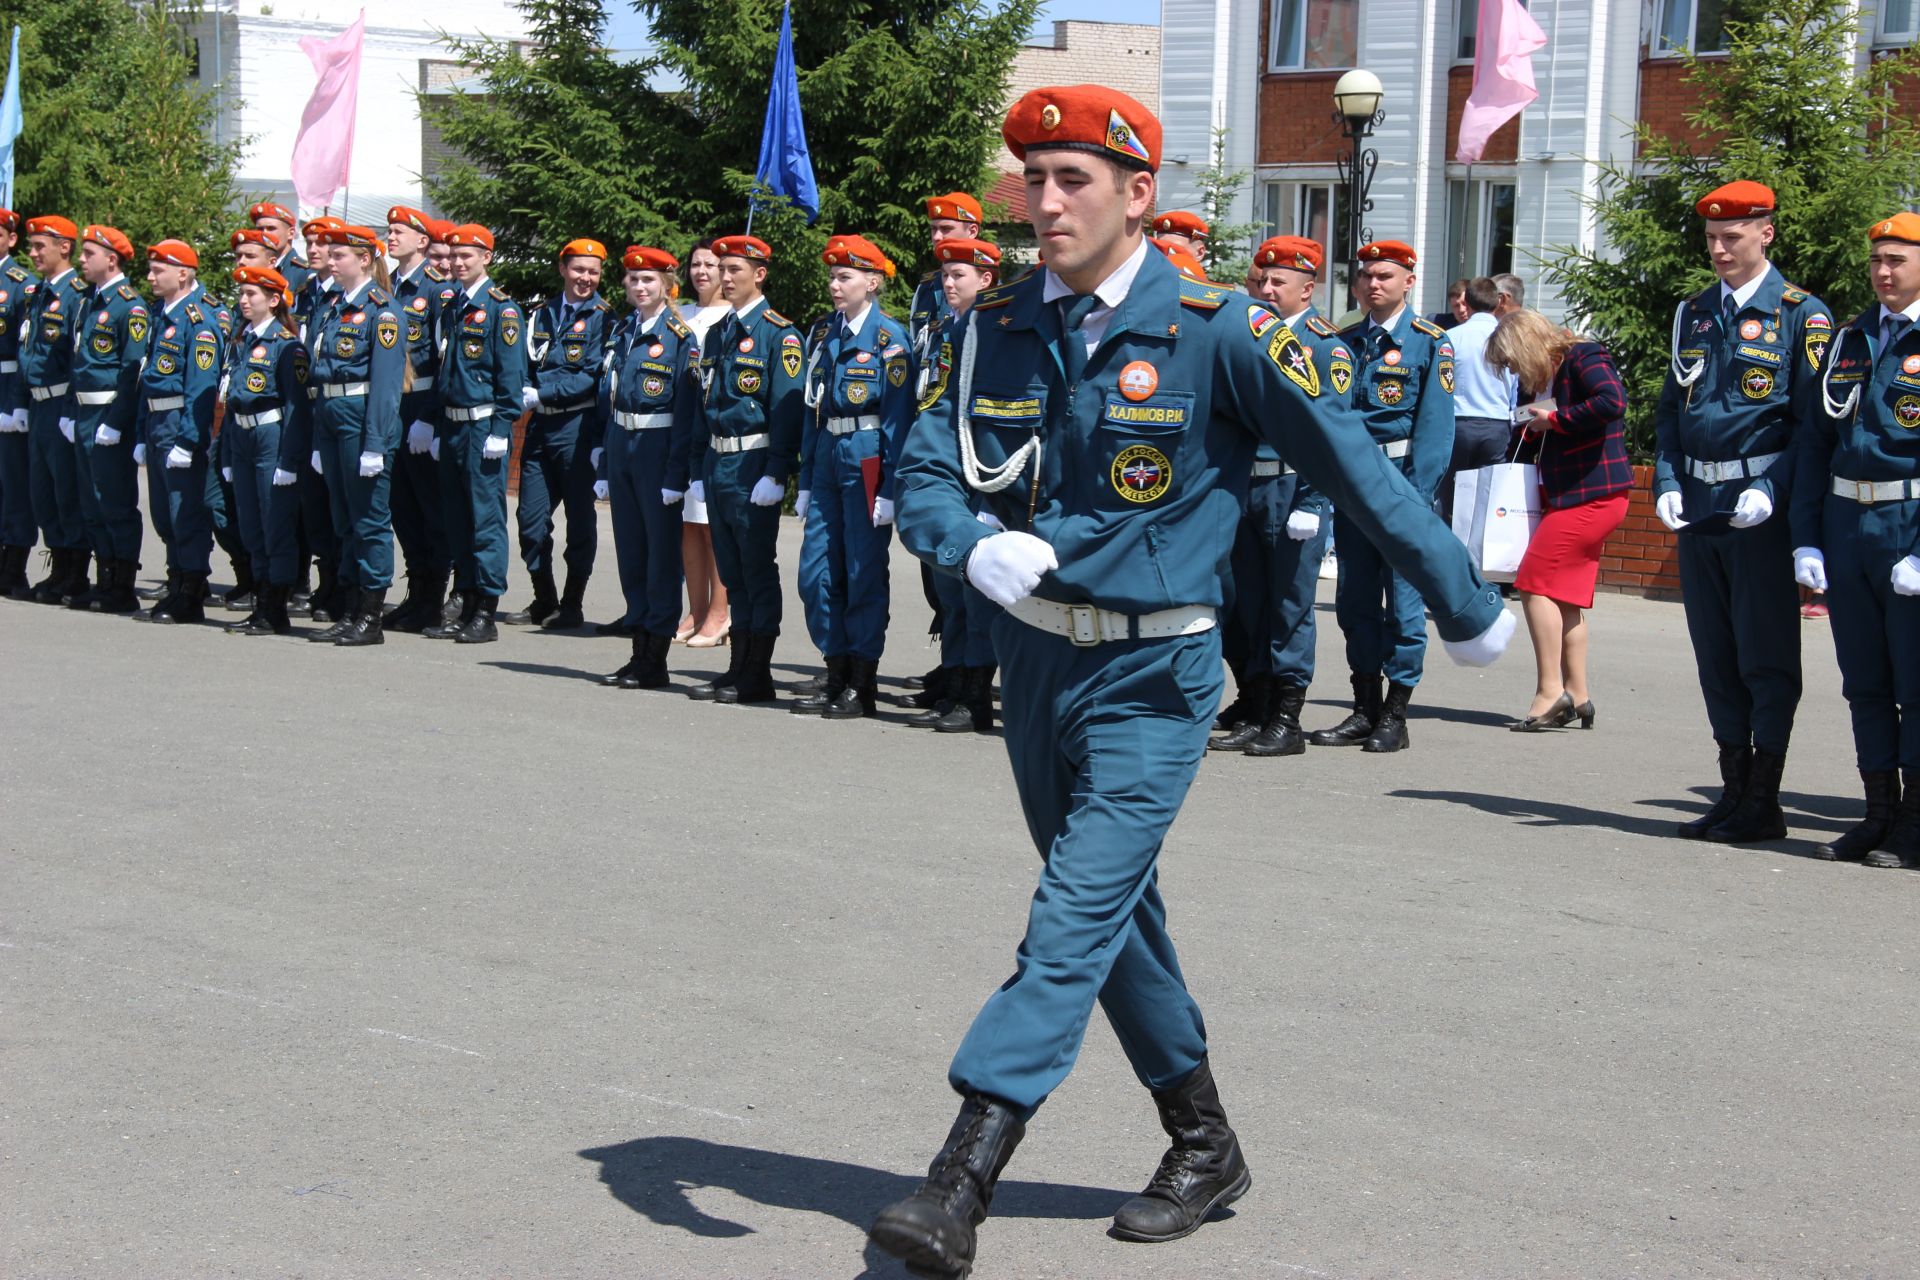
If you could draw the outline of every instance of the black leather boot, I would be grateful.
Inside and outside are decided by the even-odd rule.
[[[636,635],[635,643],[641,647],[636,651],[639,661],[637,668],[628,679],[622,681],[621,687],[631,689],[658,689],[670,687],[670,675],[667,662],[673,643],[673,634],[650,634],[642,632]]]
[[[1901,773],[1902,794],[1895,807],[1893,820],[1886,838],[1878,848],[1865,855],[1864,862],[1869,866],[1884,868],[1907,868],[1920,869],[1920,770],[1904,769]]]
[[[337,619],[329,626],[318,632],[309,633],[306,637],[308,641],[318,643],[333,643],[346,634],[353,624],[354,612],[353,607],[343,607],[337,616],[331,609],[326,610],[328,616],[333,616]],[[357,606],[359,594],[356,588],[348,588],[352,605]],[[317,602],[319,597],[317,595],[314,616],[318,617],[323,612]]]
[[[1245,754],[1257,757],[1291,756],[1304,753],[1308,744],[1300,724],[1299,715],[1305,703],[1306,686],[1275,683],[1267,717],[1258,733],[1245,747]]]
[[[290,604],[293,589],[290,584],[266,587],[261,615],[271,633],[277,635],[291,635]]]
[[[508,625],[538,625],[557,612],[559,603],[553,575],[550,569],[543,569],[529,573],[534,591],[534,598],[525,609],[505,615],[498,620]]]
[[[827,669],[823,666],[821,672],[805,680],[797,682],[791,686],[791,692],[805,700],[810,699],[819,694],[827,687],[829,676]]]
[[[476,592],[472,614],[453,639],[459,644],[473,644],[495,642],[498,637],[496,622],[497,598]]]
[[[1313,732],[1308,739],[1315,746],[1351,746],[1363,744],[1372,734],[1374,722],[1379,716],[1382,704],[1382,690],[1383,678],[1377,675],[1354,675],[1350,677],[1354,695],[1354,711],[1333,728]]]
[[[1676,833],[1683,838],[1704,839],[1708,831],[1726,819],[1738,804],[1747,784],[1753,753],[1751,747],[1718,742],[1718,765],[1723,784],[1721,795],[1706,812],[1696,819],[1676,825]]]
[[[1706,831],[1704,839],[1717,843],[1744,844],[1784,839],[1788,831],[1779,801],[1779,791],[1786,756],[1755,748],[1746,786],[1738,803],[1726,818]]]
[[[961,667],[953,707],[931,726],[939,733],[988,732],[993,727],[992,684],[996,667]]]
[[[11,545],[0,547],[0,595],[18,600],[31,591],[31,585],[27,577],[26,568],[30,552],[30,547]]]
[[[771,672],[771,660],[778,636],[755,632],[742,660],[742,666],[734,684],[717,692],[714,701],[728,704],[756,704],[774,701],[777,695]]]
[[[179,575],[179,584],[165,612],[156,609],[152,621],[162,624],[200,623],[206,621],[205,602],[210,593],[209,575],[204,573],[184,573]]]
[[[106,589],[112,573],[111,562],[100,556],[92,557],[94,581],[90,582],[88,574],[89,560],[84,554],[76,561],[74,573],[64,586],[60,603],[71,609],[87,611]]]
[[[384,644],[383,617],[385,589],[363,591],[357,610],[347,629],[335,642],[337,647],[363,647]]]
[[[311,621],[318,623],[335,623],[340,621],[341,591],[337,566],[322,558],[318,565],[318,583],[311,596],[309,616]]]
[[[160,587],[152,597],[153,603],[147,610],[136,612],[132,620],[143,622],[158,622],[164,620],[176,601],[182,585],[182,576],[172,569],[168,569]],[[141,594],[136,590],[137,597]]]
[[[818,682],[818,686],[790,706],[790,713],[798,715],[823,715],[848,685],[852,660],[846,655],[826,657],[824,671]],[[803,684],[797,691],[806,689]]]
[[[32,585],[25,599],[35,603],[59,603],[60,588],[70,571],[70,561],[74,553],[68,549],[49,548],[43,553],[47,576]]]
[[[140,606],[135,590],[139,566],[137,562],[122,560],[105,562],[102,567],[102,584],[88,607],[92,611],[108,614],[126,615],[138,612]]]
[[[1227,1121],[1206,1059],[1179,1086],[1153,1095],[1162,1126],[1173,1142],[1143,1193],[1124,1204],[1116,1214],[1111,1234],[1121,1239],[1142,1242],[1168,1242],[1193,1234],[1212,1212],[1240,1198],[1251,1187],[1251,1176],[1234,1133]]]
[[[583,603],[587,580],[586,575],[574,576],[570,571],[556,611],[544,621],[543,627],[553,630],[573,630],[585,626]]]
[[[471,620],[478,606],[479,597],[477,592],[464,592],[456,591],[449,595],[437,621],[425,628],[421,634],[430,639],[455,639],[461,631]]]
[[[242,610],[254,610],[259,585],[255,580],[250,559],[243,556],[232,561],[236,585],[229,591],[220,596],[224,608],[231,611]]]
[[[1369,753],[1395,752],[1406,749],[1410,744],[1407,726],[1406,713],[1414,687],[1394,682],[1389,685],[1372,731],[1363,744],[1362,750]]]
[[[383,630],[400,631],[417,631],[424,628],[427,615],[424,608],[425,586],[425,577],[409,572],[406,576],[406,591],[400,604],[385,613],[381,621]]]
[[[383,628],[409,634],[421,634],[440,620],[447,604],[448,585],[446,573],[426,577],[418,583],[417,611],[399,626],[383,620]],[[410,580],[409,591],[414,591],[416,584]]]
[[[1859,773],[1865,790],[1866,814],[1863,821],[1833,841],[1816,847],[1816,856],[1825,860],[1863,861],[1869,853],[1884,845],[1893,825],[1895,809],[1902,797],[1897,771],[1863,771]]]
[[[931,710],[952,699],[954,693],[948,686],[964,668],[949,668],[939,665],[921,677],[919,686],[907,700],[911,705],[924,710]],[[916,717],[908,723],[922,723],[924,718]]]
[[[647,645],[647,636],[643,633],[632,636],[631,651],[629,660],[614,672],[600,678],[599,682],[603,687],[632,689],[640,687],[636,676],[646,657]]]
[[[1208,740],[1208,750],[1241,751],[1258,736],[1271,711],[1275,689],[1272,677],[1265,675],[1253,675],[1248,677],[1233,705],[1237,709],[1236,718],[1227,734]]]
[[[748,652],[753,642],[753,634],[736,629],[731,632],[728,640],[729,660],[728,668],[724,673],[688,690],[689,699],[699,701],[716,701],[721,693],[731,689],[741,676]]]
[[[841,720],[869,717],[875,714],[877,693],[877,661],[854,656],[845,659],[848,673],[844,684],[821,713],[828,720]]]
[[[987,1216],[997,1181],[1025,1132],[1025,1125],[1009,1107],[979,1095],[968,1095],[940,1153],[934,1158],[925,1181],[912,1195],[881,1210],[868,1234],[872,1243],[905,1263],[912,1275],[950,1280],[965,1280],[975,1259],[977,1229]]]

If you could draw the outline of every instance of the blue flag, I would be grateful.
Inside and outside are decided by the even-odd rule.
[[[807,211],[809,225],[818,217],[819,198],[803,124],[793,49],[790,5],[783,9],[782,26],[765,117],[756,176],[756,183]]]
[[[14,143],[23,131],[23,114],[21,100],[18,63],[20,30],[17,25],[13,28],[9,64],[3,96],[0,100],[0,207],[13,208],[15,204],[14,163]]]

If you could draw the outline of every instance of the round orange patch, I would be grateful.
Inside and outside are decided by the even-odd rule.
[[[1137,402],[1145,400],[1158,389],[1158,371],[1147,361],[1132,361],[1120,371],[1118,386],[1121,393],[1128,400]]]

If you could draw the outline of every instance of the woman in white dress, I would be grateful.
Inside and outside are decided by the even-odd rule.
[[[705,503],[688,494],[683,506],[682,553],[689,612],[679,625],[674,639],[695,648],[715,647],[726,640],[729,628],[727,591],[719,579]],[[686,257],[687,278],[695,296],[695,306],[682,310],[682,316],[703,347],[708,328],[729,313],[729,306],[720,299],[718,261],[709,238],[695,243]]]

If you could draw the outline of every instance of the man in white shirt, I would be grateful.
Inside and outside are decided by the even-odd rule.
[[[1479,277],[1468,281],[1464,297],[1469,316],[1449,330],[1456,358],[1454,397],[1455,437],[1450,461],[1437,494],[1443,519],[1452,521],[1454,479],[1459,471],[1494,465],[1503,459],[1512,433],[1512,411],[1517,401],[1518,381],[1512,374],[1495,371],[1486,360],[1486,347],[1499,323],[1495,313],[1502,296],[1493,278]]]

